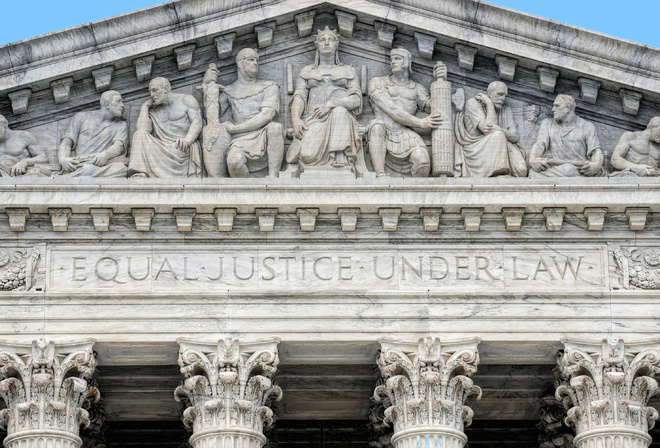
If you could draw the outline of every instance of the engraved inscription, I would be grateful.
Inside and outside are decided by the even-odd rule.
[[[341,290],[361,290],[367,287],[389,291],[423,291],[441,288],[477,288],[482,286],[535,288],[539,289],[607,287],[605,248],[547,247],[472,247],[460,246],[416,247],[394,250],[366,247],[344,250],[325,247],[307,249],[244,247],[183,247],[177,250],[156,246],[132,248],[103,248],[57,247],[50,251],[49,287],[54,291],[99,290],[126,293],[149,290],[175,292],[184,285],[187,291],[209,291],[248,290],[281,292],[300,290],[312,292],[329,288]]]

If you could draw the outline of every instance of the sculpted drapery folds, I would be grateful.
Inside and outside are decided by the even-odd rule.
[[[287,163],[300,162],[302,166],[331,166],[340,168],[350,166],[356,176],[360,177],[367,171],[364,158],[361,138],[359,134],[357,118],[362,112],[362,94],[358,75],[353,66],[340,64],[338,56],[339,34],[327,27],[318,31],[315,41],[316,55],[314,64],[305,66],[301,70],[296,83],[291,109],[294,139],[287,152]]]
[[[611,158],[611,163],[614,169],[620,170],[612,175],[616,176],[637,176],[641,177],[654,176],[660,176],[660,170],[659,166],[660,158],[660,117],[656,116],[651,119],[646,129],[642,131],[634,132],[625,132],[620,138],[615,148]]]
[[[576,104],[574,98],[568,95],[560,94],[555,100],[553,107],[553,118],[543,120],[529,157],[530,167],[530,177],[537,177],[542,176],[551,177],[604,176],[603,155],[597,135],[595,125],[579,117],[575,113]]]
[[[428,177],[430,170],[430,160],[428,148],[418,133],[411,128],[429,129],[436,128],[442,124],[443,117],[438,114],[433,114],[421,119],[414,115],[419,111],[431,113],[430,96],[428,90],[422,85],[411,80],[411,54],[405,48],[394,48],[390,54],[390,65],[392,74],[390,76],[373,78],[369,83],[368,93],[376,118],[369,123],[367,132],[370,156],[377,177],[386,176],[388,172],[417,177]]]
[[[91,176],[96,177],[127,177],[127,160],[125,155],[129,140],[127,123],[123,119],[124,104],[120,93],[110,90],[103,93],[100,101],[101,107],[99,111],[81,112],[75,115],[71,121],[65,134],[60,143],[58,151],[58,157],[62,170],[60,174],[69,177]],[[72,150],[76,150],[76,157],[71,156]]]
[[[455,132],[458,145],[455,160],[457,172],[463,177],[489,177],[505,175],[517,177],[525,177],[528,170],[523,149],[517,145],[518,139],[518,132],[512,111],[504,104],[508,90],[505,84],[499,81],[494,81],[489,86],[486,94],[480,93],[466,102],[465,109],[457,115],[455,126]]]
[[[236,58],[238,77],[237,81],[225,87],[218,97],[220,109],[215,109],[220,116],[231,107],[232,120],[220,124],[218,120],[207,118],[211,124],[212,129],[205,130],[204,138],[210,138],[213,143],[205,141],[205,166],[209,177],[249,177],[253,174],[266,170],[270,177],[278,177],[284,155],[284,135],[282,125],[275,121],[280,110],[279,86],[271,81],[258,80],[258,50],[248,48],[240,51]],[[217,80],[218,70],[213,64],[205,73],[204,84],[211,84]],[[214,126],[213,121],[218,121]]]
[[[171,85],[166,78],[153,78],[149,84],[150,98],[142,104],[137,124],[137,129],[133,136],[129,166],[129,175],[145,177],[171,178],[176,177],[202,177],[202,161],[201,146],[197,140],[202,130],[202,120],[200,107],[196,99],[190,95],[171,92]]]

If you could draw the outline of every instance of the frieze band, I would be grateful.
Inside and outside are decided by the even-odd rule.
[[[433,68],[434,82],[428,87],[412,80],[412,52],[397,46],[390,51],[390,75],[367,79],[367,68],[342,63],[339,58],[340,33],[327,27],[317,32],[314,41],[316,49],[314,63],[302,66],[287,64],[287,104],[281,105],[280,85],[272,81],[259,79],[259,50],[244,47],[236,56],[237,80],[226,86],[218,84],[219,69],[211,62],[198,89],[203,94],[204,112],[194,95],[173,92],[169,80],[159,76],[149,82],[149,99],[142,103],[134,134],[129,136],[121,93],[113,90],[102,92],[99,110],[78,112],[71,120],[56,149],[50,149],[31,132],[10,130],[6,118],[0,117],[0,140],[5,148],[0,163],[2,176],[201,178],[297,177],[301,176],[342,178],[398,176],[409,177],[447,176],[464,177],[647,177],[660,175],[660,117],[653,117],[644,131],[623,132],[614,148],[603,148],[595,125],[575,114],[576,100],[568,94],[557,94],[550,117],[539,122],[540,107],[527,104],[521,130],[507,101],[508,86],[501,80],[490,82],[486,91],[466,100],[463,88],[453,88],[447,80],[447,67],[439,60]],[[357,121],[363,113],[363,93],[365,87],[374,117],[364,127]],[[606,164],[605,153],[612,155]]]

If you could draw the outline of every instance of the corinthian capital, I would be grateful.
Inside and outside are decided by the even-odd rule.
[[[97,388],[89,386],[88,382],[96,366],[96,360],[92,348],[95,340],[57,344],[42,339],[31,343],[10,343],[0,342],[0,396],[8,407],[0,412],[0,426],[6,428],[8,435],[4,442],[7,448],[19,447],[58,446],[73,448],[79,448],[82,442],[78,436],[80,425],[85,427],[89,425],[89,415],[82,405],[87,401],[98,401],[99,395]]]
[[[563,401],[568,410],[566,423],[575,427],[576,433],[575,444],[579,448],[595,437],[617,437],[633,447],[647,447],[651,440],[647,433],[658,417],[658,412],[653,408],[648,406],[649,399],[658,392],[658,382],[651,377],[660,372],[660,340],[625,345],[623,340],[604,340],[598,343],[564,340],[564,354],[557,360],[561,371],[570,381],[557,387],[556,398]]]
[[[386,380],[384,385],[378,386],[373,394],[375,398],[387,397],[391,404],[385,411],[384,423],[394,423],[394,433],[391,443],[396,447],[427,437],[444,438],[444,446],[462,446],[467,440],[462,430],[471,423],[473,412],[466,404],[466,399],[472,395],[481,396],[481,389],[468,377],[476,372],[479,361],[477,346],[480,340],[474,339],[443,343],[438,338],[421,338],[417,343],[401,343],[384,339],[380,340],[381,348],[378,365],[383,376]],[[409,441],[412,436],[415,440]]]
[[[282,390],[271,381],[279,362],[277,347],[280,339],[273,339],[250,343],[240,343],[235,338],[220,339],[216,344],[206,344],[179,338],[179,366],[185,381],[175,390],[175,399],[186,403],[189,407],[183,413],[183,424],[194,429],[190,442],[196,448],[219,446],[233,446],[232,440],[235,436],[249,441],[249,448],[261,448],[267,439],[263,435],[264,424],[268,425],[272,423],[273,413],[269,406],[271,400],[280,400],[282,395]]]

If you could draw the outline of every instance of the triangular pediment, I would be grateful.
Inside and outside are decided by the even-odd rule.
[[[601,116],[625,126],[641,127],[654,113],[649,103],[659,101],[660,50],[481,2],[457,0],[439,2],[313,1],[302,3],[294,0],[257,2],[247,1],[213,2],[206,0],[181,0],[166,3],[6,45],[0,47],[0,95],[4,97],[0,110],[16,127],[29,128],[45,123],[52,114],[69,116],[75,111],[88,108],[98,101],[98,92],[110,87],[120,91],[126,99],[145,97],[148,80],[153,76],[166,76],[178,87],[199,83],[209,62],[217,62],[226,73],[230,73],[236,51],[245,46],[258,46],[264,63],[285,60],[313,48],[310,33],[321,26],[339,27],[343,35],[341,51],[367,60],[371,63],[387,63],[388,46],[399,45],[411,48],[419,74],[429,74],[434,61],[441,60],[448,66],[451,81],[481,89],[494,79],[503,79],[509,83],[512,98],[525,98],[531,103],[549,105],[555,93],[568,93],[583,100],[578,106],[591,118]],[[277,82],[283,74],[263,73]]]

